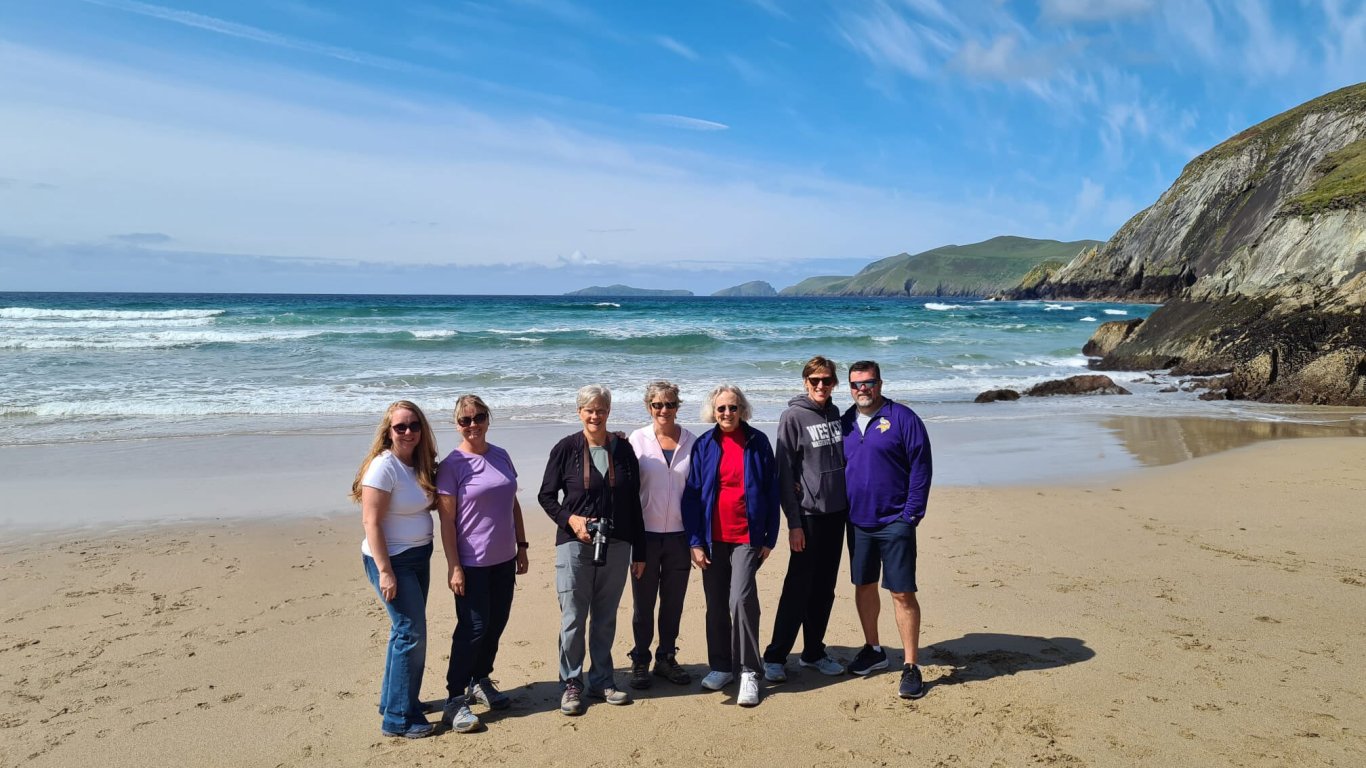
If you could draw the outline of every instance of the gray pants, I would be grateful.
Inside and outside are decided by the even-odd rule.
[[[628,575],[631,558],[631,544],[614,540],[608,548],[607,563],[600,567],[592,564],[593,547],[578,541],[567,542],[556,546],[556,583],[562,618],[559,640],[559,675],[561,681],[582,680],[586,638],[591,667],[587,682],[590,692],[615,687],[611,651],[615,636],[617,611]]]
[[[760,609],[757,591],[757,571],[761,565],[760,548],[751,545],[714,542],[711,547],[710,564],[703,573],[703,585],[706,602],[706,627],[709,667],[714,671],[737,673],[746,670],[758,672],[763,668],[759,640]]]
[[[651,658],[650,648],[654,639],[656,596],[659,604],[658,622],[659,644],[655,658],[660,658],[675,651],[690,573],[691,557],[686,533],[654,533],[646,532],[644,540],[645,571],[641,578],[632,580],[633,596],[633,620],[634,647],[630,655],[634,661],[649,662]]]

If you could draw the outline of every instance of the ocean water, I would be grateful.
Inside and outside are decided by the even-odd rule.
[[[686,405],[681,418],[694,423],[703,394],[718,382],[742,386],[755,407],[755,422],[775,421],[789,397],[800,391],[800,370],[811,354],[825,354],[843,366],[858,359],[876,359],[883,367],[886,395],[913,403],[932,420],[985,419],[1097,410],[1227,412],[1230,407],[1144,393],[1139,398],[1068,398],[1068,404],[1035,404],[1009,411],[970,404],[977,392],[996,387],[1020,388],[1087,370],[1080,349],[1100,321],[1146,317],[1155,307],[1148,305],[855,298],[579,298],[575,297],[0,293],[0,445],[186,434],[323,430],[371,423],[388,402],[410,398],[442,421],[458,395],[472,391],[487,399],[500,419],[574,423],[574,391],[585,383],[605,383],[617,393],[614,420],[626,404],[632,421],[643,421],[638,405],[646,382],[664,377],[680,385]],[[836,402],[849,403],[841,387]]]

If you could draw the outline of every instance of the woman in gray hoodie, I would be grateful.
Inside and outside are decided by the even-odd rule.
[[[833,603],[837,576],[845,541],[848,507],[845,486],[845,465],[839,409],[832,403],[832,394],[838,382],[835,363],[819,355],[808,361],[802,371],[805,393],[790,400],[788,409],[781,415],[777,436],[776,459],[778,465],[781,507],[788,524],[791,554],[770,642],[763,656],[765,679],[773,683],[786,680],[785,663],[801,629],[804,644],[799,664],[828,675],[840,675],[846,666],[826,653],[824,637]]]

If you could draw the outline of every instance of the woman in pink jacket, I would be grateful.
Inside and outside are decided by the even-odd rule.
[[[690,573],[691,555],[682,521],[680,502],[689,467],[689,457],[695,436],[675,422],[680,403],[678,388],[668,381],[657,381],[647,385],[644,401],[651,417],[651,423],[633,432],[628,439],[640,464],[640,493],[644,524],[645,569],[642,575],[633,580],[633,631],[635,644],[630,654],[632,663],[629,685],[637,690],[651,686],[651,647],[655,632],[655,604],[659,602],[658,625],[659,643],[654,654],[653,674],[677,684],[689,684],[692,676],[676,662],[676,644]]]

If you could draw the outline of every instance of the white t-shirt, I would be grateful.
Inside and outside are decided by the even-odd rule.
[[[433,521],[430,509],[431,501],[417,481],[414,469],[403,463],[389,451],[386,450],[371,461],[362,478],[361,484],[391,493],[388,511],[381,520],[381,528],[385,536],[388,554],[392,556],[410,548],[426,545],[433,541]],[[367,538],[362,540],[361,553],[373,557]]]

